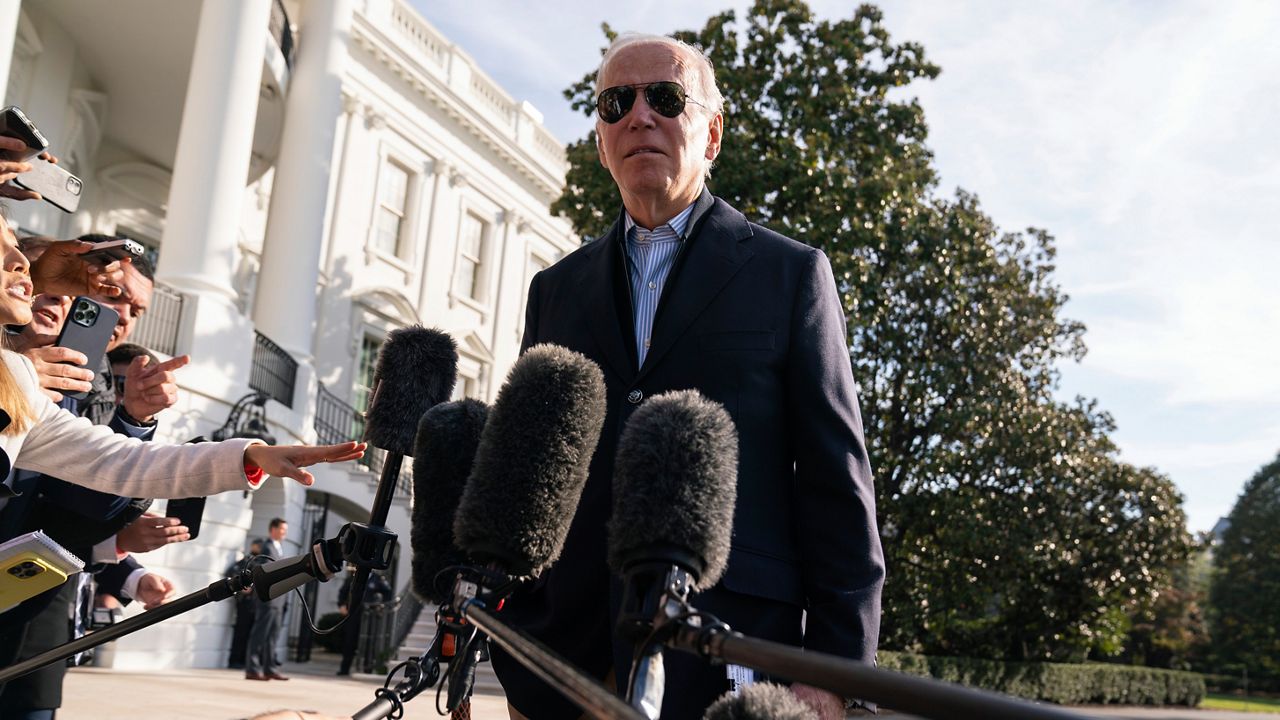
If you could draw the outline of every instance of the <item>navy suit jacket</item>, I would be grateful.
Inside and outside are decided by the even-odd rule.
[[[812,649],[873,663],[877,645],[884,566],[874,509],[874,492],[851,367],[843,312],[830,266],[822,252],[747,221],[742,214],[705,191],[694,210],[692,229],[676,260],[656,314],[651,344],[643,367],[637,367],[621,218],[605,235],[536,275],[530,285],[523,348],[548,341],[585,354],[602,368],[607,388],[607,414],[584,493],[561,556],[529,593],[512,598],[512,617],[531,632],[584,664],[591,662],[574,650],[575,637],[601,630],[582,619],[602,602],[607,520],[611,511],[611,481],[617,443],[625,423],[643,399],[673,389],[694,389],[727,408],[740,437],[737,498],[729,566],[719,586],[704,595],[716,594],[715,612],[738,616],[724,619],[752,635],[754,598],[795,607],[795,635],[761,632]],[[801,607],[808,613],[802,640],[798,626]]]

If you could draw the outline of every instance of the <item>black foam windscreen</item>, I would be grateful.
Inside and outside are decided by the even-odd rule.
[[[662,562],[680,565],[693,576],[695,590],[704,590],[716,584],[727,566],[736,494],[738,446],[736,428],[724,407],[689,389],[654,395],[632,415],[622,434],[615,461],[613,485],[613,511],[608,527],[610,568],[621,575],[638,562]]]
[[[455,382],[458,355],[455,341],[444,331],[414,325],[391,332],[380,350],[375,367],[373,392],[366,414],[365,440],[374,447],[404,455],[412,455],[415,433],[420,419],[427,410],[449,398]]]
[[[720,698],[705,711],[703,720],[818,720],[817,713],[797,697],[786,687],[771,683],[753,683],[740,689],[737,694],[727,693]]]
[[[605,417],[605,386],[600,368],[584,356],[555,345],[543,344],[530,349],[515,363],[488,416],[475,463],[455,520],[456,543],[479,563],[495,563],[510,575],[537,576],[558,557],[581,494]]]
[[[423,415],[418,425],[413,457],[413,505],[410,536],[412,552],[412,589],[420,598],[439,605],[447,599],[450,587],[436,587],[437,576],[443,569],[465,561],[465,555],[456,547],[453,531],[454,518],[469,475],[472,469],[480,438],[489,410],[486,404],[477,400],[466,399],[437,405]]]

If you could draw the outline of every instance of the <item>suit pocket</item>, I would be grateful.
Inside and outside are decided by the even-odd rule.
[[[702,349],[711,351],[720,350],[738,351],[747,350],[773,350],[775,334],[773,331],[728,331],[708,333],[701,336],[700,340]]]
[[[805,607],[805,599],[799,566],[793,563],[738,547],[732,547],[727,569],[721,581],[726,589],[741,594],[783,602],[799,607]]]

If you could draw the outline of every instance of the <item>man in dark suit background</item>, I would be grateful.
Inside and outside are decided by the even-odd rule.
[[[590,475],[560,559],[533,587],[511,598],[502,614],[589,672],[624,687],[632,649],[613,634],[621,586],[604,563],[614,455],[624,423],[646,398],[667,390],[692,388],[725,406],[739,431],[739,473],[731,557],[721,584],[694,598],[694,604],[750,635],[874,663],[884,569],[874,510],[874,493],[852,373],[842,309],[829,263],[821,252],[760,227],[705,190],[705,179],[721,145],[723,104],[710,63],[697,49],[661,36],[623,35],[607,50],[597,77],[598,154],[619,187],[623,208],[609,232],[534,277],[529,290],[524,348],[547,341],[581,352],[602,366],[607,388],[607,415]],[[716,667],[685,653],[668,653],[663,718],[694,718],[734,681],[753,680],[747,669]],[[494,663],[516,718],[575,718],[580,712],[495,648]],[[843,699],[817,688],[797,685],[792,689],[826,720],[844,716]]]
[[[284,606],[288,593],[273,600],[263,601],[254,596],[255,612],[253,624],[251,628],[246,652],[245,677],[250,680],[289,680],[276,670],[275,649],[283,620]],[[270,520],[267,538],[259,541],[262,555],[271,560],[285,558],[283,543],[288,533],[288,523],[282,518],[277,517]]]

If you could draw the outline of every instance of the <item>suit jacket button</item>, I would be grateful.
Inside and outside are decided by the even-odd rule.
[[[627,398],[628,402],[635,404],[639,404],[643,399],[643,393],[638,389],[634,389],[629,392]]]

